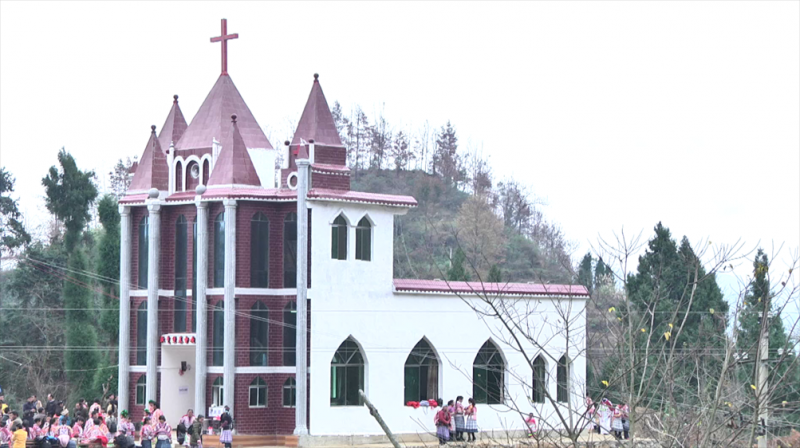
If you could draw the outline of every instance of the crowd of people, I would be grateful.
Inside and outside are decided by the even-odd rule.
[[[588,422],[587,428],[596,433],[605,435],[611,434],[618,439],[629,439],[630,422],[629,421],[629,408],[627,404],[618,404],[614,405],[608,398],[603,398],[599,403],[593,403],[592,399],[587,396],[586,401],[587,409],[586,414]]]
[[[36,448],[78,448],[78,446],[105,447],[110,443],[119,448],[171,448],[173,444],[173,430],[156,401],[150,401],[138,429],[125,409],[117,413],[117,402],[113,394],[105,399],[95,399],[90,406],[83,398],[77,402],[71,415],[62,402],[49,395],[45,407],[33,394],[23,406],[22,413],[8,408],[4,396],[0,393],[0,448],[25,448],[30,440]],[[195,416],[190,408],[179,421],[175,434],[178,445],[193,448],[202,448],[204,415]],[[227,406],[220,419],[220,441],[227,448],[231,448],[233,420]]]
[[[467,442],[474,442],[478,431],[477,418],[477,407],[473,398],[468,398],[468,404],[464,406],[462,396],[458,396],[455,400],[448,401],[434,416],[434,423],[437,429],[437,435],[440,445],[443,445],[449,441],[464,441],[464,435],[467,435]],[[437,403],[443,403],[443,399],[439,399]]]

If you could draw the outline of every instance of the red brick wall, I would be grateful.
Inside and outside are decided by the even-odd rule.
[[[340,190],[349,191],[351,187],[349,172],[347,175],[316,172],[312,172],[311,177],[311,188],[320,188]]]
[[[129,400],[127,408],[120,407],[120,411],[127,409],[130,415],[131,421],[135,424],[140,423],[144,416],[144,412],[146,405],[135,405],[136,395],[136,386],[140,377],[145,375],[145,373],[137,373],[129,373]],[[156,392],[157,390],[157,396],[156,401],[160,401],[160,388],[157,383]],[[158,380],[160,385],[160,372],[158,375]]]
[[[342,147],[334,147],[318,145],[315,148],[315,163],[335,165],[346,166],[346,149]]]
[[[295,408],[283,407],[283,386],[287,378],[295,376],[292,374],[237,374],[235,389],[235,412],[236,426],[240,434],[292,434],[295,426]],[[249,386],[258,376],[267,384],[267,406],[263,408],[249,408]]]

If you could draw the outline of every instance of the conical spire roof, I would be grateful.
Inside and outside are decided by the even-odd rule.
[[[343,146],[331,112],[319,82],[318,79],[318,74],[314,74],[314,80],[310,94],[302,114],[292,141],[291,145],[299,145],[301,138],[306,141],[314,140],[317,145],[332,146]]]
[[[159,142],[165,154],[171,143],[177,144],[181,137],[182,137],[188,126],[180,108],[178,104],[178,95],[173,95],[174,100],[172,107],[163,126],[158,136]]]
[[[218,79],[180,140],[176,145],[177,150],[207,148],[211,148],[213,139],[222,142],[228,139],[231,128],[229,122],[231,115],[236,114],[238,118],[238,125],[244,145],[248,148],[272,149],[273,148],[265,135],[228,74],[222,74]]]
[[[260,180],[248,152],[245,141],[240,131],[237,115],[233,114],[231,118],[232,122],[228,128],[228,138],[222,141],[222,148],[208,181],[208,187],[217,186],[261,186]]]
[[[149,139],[134,175],[129,188],[129,192],[146,191],[152,188],[160,190],[167,190],[169,181],[169,172],[166,157],[162,150],[160,143],[155,131],[156,127],[154,124],[151,128],[151,134]]]

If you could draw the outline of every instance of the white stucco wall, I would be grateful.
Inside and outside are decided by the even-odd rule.
[[[434,432],[433,410],[404,407],[404,364],[409,353],[421,338],[426,337],[439,356],[439,395],[446,401],[461,395],[466,399],[472,396],[472,365],[477,352],[490,337],[500,349],[506,361],[507,403],[537,415],[549,415],[549,423],[558,425],[550,404],[530,404],[531,368],[522,353],[504,342],[511,340],[496,320],[481,320],[462,298],[448,294],[410,294],[393,292],[393,214],[400,210],[375,206],[312,202],[312,256],[310,408],[310,433],[316,435],[383,434],[380,428],[365,407],[330,406],[330,363],[336,349],[350,335],[361,345],[367,365],[365,371],[365,391],[391,429],[397,433]],[[548,392],[556,397],[556,361],[568,349],[557,309],[572,304],[570,330],[574,337],[568,348],[572,358],[571,399],[575,408],[582,410],[585,375],[583,300],[536,298],[511,298],[506,303],[529,316],[526,323],[553,359],[548,359]],[[478,420],[481,430],[522,428],[522,419],[506,405],[479,405]],[[343,261],[330,259],[330,224],[340,212],[344,212],[352,226],[348,234],[348,259]],[[355,225],[367,212],[374,224],[371,262],[355,260]],[[526,352],[532,358],[542,351],[526,341]],[[477,297],[467,299],[480,303]]]
[[[195,346],[176,346],[161,344],[161,391],[160,395],[162,400],[159,404],[170,425],[175,428],[179,422],[180,418],[186,413],[187,409],[193,408],[195,389]],[[187,362],[192,369],[179,376],[181,361]],[[194,411],[198,413],[206,413],[203,411]]]

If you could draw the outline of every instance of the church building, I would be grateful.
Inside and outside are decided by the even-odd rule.
[[[224,18],[221,36],[211,40],[222,44],[222,72],[193,118],[188,123],[175,95],[162,128],[152,127],[127,193],[120,201],[121,227],[119,404],[139,422],[149,399],[157,400],[173,428],[188,408],[207,415],[213,408],[229,405],[238,434],[275,434],[308,436],[378,435],[383,433],[360,399],[362,389],[395,434],[435,432],[432,409],[408,404],[438,398],[475,397],[481,431],[524,427],[519,412],[547,415],[557,427],[556,406],[582,410],[585,387],[585,287],[572,285],[458,282],[393,278],[394,218],[417,206],[414,197],[351,191],[347,158],[317,74],[291,142],[274,147],[227,72],[227,43],[239,35],[227,33]],[[525,319],[524,324],[542,339],[517,342],[500,320],[474,311],[486,307],[486,294]],[[565,303],[576,326],[567,331],[561,325]],[[556,405],[544,399],[544,392],[558,399]]]

